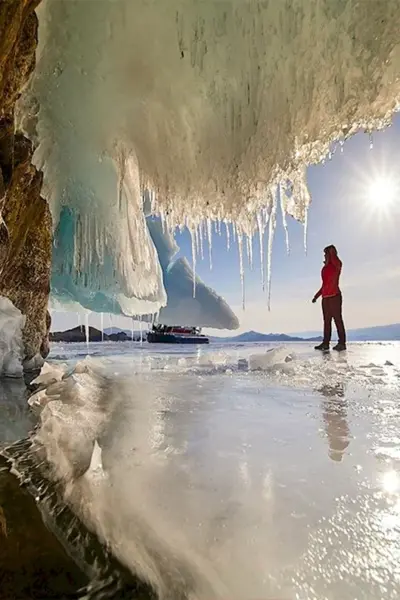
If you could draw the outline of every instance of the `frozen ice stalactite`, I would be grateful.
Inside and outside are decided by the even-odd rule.
[[[227,250],[230,250],[230,229],[229,222],[225,221],[226,233],[226,240]]]
[[[270,207],[269,224],[268,243],[267,266],[267,285],[268,305],[268,309],[270,309],[271,289],[271,283],[272,261],[272,252],[273,242],[276,224],[276,217],[277,197],[275,193],[272,199]]]
[[[212,223],[210,218],[208,218],[207,221],[207,236],[208,240],[209,256],[209,261],[210,271],[212,268]]]
[[[50,0],[41,8],[41,34],[39,43],[37,78],[33,80],[32,95],[40,104],[39,118],[36,124],[25,120],[27,131],[37,144],[33,162],[44,172],[43,192],[51,206],[55,231],[52,285],[54,293],[61,299],[74,299],[86,308],[102,311],[109,310],[115,298],[116,312],[128,314],[154,311],[166,301],[162,281],[161,270],[154,247],[148,234],[142,207],[142,193],[140,175],[134,150],[125,144],[117,129],[107,131],[84,111],[80,103],[85,101],[89,113],[95,114],[114,128],[112,112],[107,106],[110,99],[105,90],[101,70],[98,77],[93,67],[97,59],[106,71],[111,67],[106,49],[99,46],[108,27],[108,2],[101,3],[89,36],[72,16],[74,2],[58,5]],[[59,46],[52,41],[52,26],[65,15],[67,28],[61,36]],[[76,52],[87,60],[75,62]],[[50,104],[43,100],[49,93],[52,99]],[[54,109],[57,113],[56,123],[52,121]]]
[[[238,240],[239,262],[239,267],[241,284],[242,294],[242,307],[244,311],[245,309],[245,285],[244,276],[243,253],[243,238],[242,233],[238,234]]]
[[[191,242],[192,261],[193,281],[193,298],[195,298],[196,292],[196,259],[197,251],[196,238],[196,234],[194,230],[190,228]]]
[[[102,312],[100,313],[101,327],[101,340],[103,343],[104,339],[104,313]]]
[[[252,245],[253,241],[253,236],[251,235],[246,235],[246,243],[247,257],[249,265],[251,271],[253,268],[253,249]]]
[[[290,249],[289,238],[288,228],[286,216],[287,212],[287,197],[284,189],[283,188],[282,184],[278,187],[278,191],[280,202],[282,217],[282,222],[285,234],[286,249],[288,254],[290,253]]]
[[[264,235],[266,223],[263,217],[264,215],[261,210],[257,215],[257,221],[259,237],[260,255],[261,282],[263,291],[265,290],[265,281],[264,258]]]

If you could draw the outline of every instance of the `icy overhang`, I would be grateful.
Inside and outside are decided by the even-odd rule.
[[[185,223],[194,232],[205,218],[235,221],[238,232],[252,234],[257,227],[263,232],[280,196],[284,212],[304,222],[310,200],[305,177],[306,165],[320,161],[338,143],[359,129],[369,130],[387,125],[397,107],[400,94],[399,65],[400,1],[396,0],[353,1],[341,0],[244,1],[240,0],[95,0],[46,0],[39,6],[39,46],[37,71],[23,102],[24,126],[37,145],[34,162],[44,171],[44,192],[52,208],[56,231],[63,206],[73,214],[75,232],[70,275],[86,292],[110,295],[115,288],[129,313],[139,302],[150,302],[156,311],[166,300],[158,259],[144,222],[140,194],[146,188],[154,191],[153,212],[160,214],[169,227]]]

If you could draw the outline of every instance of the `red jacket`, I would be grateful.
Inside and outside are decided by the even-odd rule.
[[[328,257],[328,261],[321,270],[322,286],[315,296],[315,298],[322,296],[322,298],[332,297],[341,293],[339,286],[339,281],[342,267],[342,263],[336,254],[330,253]]]

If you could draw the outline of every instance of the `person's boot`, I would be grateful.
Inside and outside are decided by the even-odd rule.
[[[333,350],[335,350],[339,352],[345,351],[346,349],[346,344],[342,343],[339,343],[335,346],[334,346]]]
[[[327,344],[323,342],[324,343],[318,344],[320,345],[315,346],[315,350],[326,351],[330,350],[329,349],[329,344]]]

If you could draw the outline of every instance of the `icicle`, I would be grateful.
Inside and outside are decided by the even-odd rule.
[[[111,334],[113,334],[113,320],[112,315],[113,314],[109,313],[109,317],[111,330]]]
[[[211,271],[212,269],[212,226],[211,219],[207,217],[207,232],[208,236],[209,256],[209,267]]]
[[[104,339],[104,313],[102,312],[100,313],[101,327],[101,340],[103,343]]]
[[[272,257],[272,248],[275,229],[276,223],[276,212],[277,198],[275,192],[272,202],[272,206],[271,213],[269,219],[268,249],[267,262],[267,278],[268,310],[270,310],[271,286]]]
[[[87,351],[89,351],[89,314],[87,311],[85,314],[85,335],[86,341]]]
[[[242,293],[242,307],[244,311],[245,309],[245,295],[244,276],[243,255],[243,237],[242,233],[238,234],[238,241],[239,259],[240,277],[241,281]]]
[[[341,139],[339,143],[340,143],[340,152],[343,153],[344,149],[344,140]]]
[[[369,148],[372,149],[373,149],[373,136],[371,130],[369,133]]]
[[[247,257],[249,264],[251,270],[253,270],[253,262],[252,243],[253,239],[252,236],[248,235],[246,235],[246,241]]]
[[[236,233],[237,235],[236,227],[236,223],[234,222],[233,221],[232,225],[233,241],[236,242]]]
[[[307,256],[307,245],[308,225],[308,210],[306,210],[304,220],[304,226],[303,237],[304,251]]]
[[[190,227],[191,244],[192,260],[193,282],[193,298],[195,298],[196,292],[196,249],[195,236],[195,232],[196,231],[191,228]]]
[[[196,252],[197,256],[199,254],[200,244],[200,240],[199,229],[198,227],[194,227],[195,242],[196,248]]]
[[[133,343],[134,339],[134,319],[135,318],[131,317],[131,340]]]
[[[142,318],[140,315],[139,319],[140,333],[140,343],[142,346],[143,342],[142,327]]]
[[[199,237],[199,241],[200,251],[201,260],[204,260],[204,256],[203,239],[203,230],[201,222],[198,226]]]
[[[265,282],[264,259],[264,226],[262,222],[261,211],[257,215],[257,220],[259,235],[260,257],[261,282],[263,292],[265,289]]]
[[[230,248],[230,231],[229,224],[226,220],[225,222],[226,234],[226,239],[227,249],[229,252]]]
[[[285,234],[286,251],[289,256],[290,253],[290,248],[288,228],[286,214],[286,195],[285,190],[282,189],[282,184],[278,184],[277,189],[277,193],[279,197],[282,217],[282,222]]]

